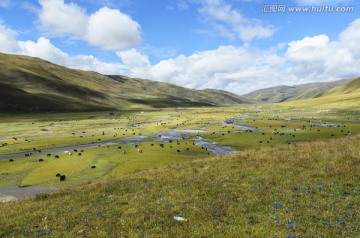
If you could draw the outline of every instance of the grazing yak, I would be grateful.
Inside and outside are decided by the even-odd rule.
[[[65,181],[66,180],[66,176],[65,175],[61,175],[60,178],[60,182]]]

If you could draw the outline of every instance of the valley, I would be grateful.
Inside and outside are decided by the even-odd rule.
[[[182,162],[210,156],[220,156],[251,148],[272,147],[278,144],[290,144],[303,141],[307,142],[354,136],[360,132],[360,122],[356,110],[352,116],[335,113],[325,113],[309,112],[305,115],[297,109],[284,111],[280,105],[241,105],[217,108],[178,108],[147,111],[127,112],[107,112],[70,114],[54,114],[48,118],[43,115],[36,115],[19,116],[13,121],[7,121],[6,117],[2,117],[0,141],[0,173],[2,178],[0,182],[1,187],[20,186],[54,186],[65,187],[103,179],[113,175],[129,173],[139,169],[150,168]],[[66,181],[60,183],[57,173],[66,174]]]
[[[360,195],[358,186],[360,117],[358,110],[322,110],[298,107],[281,104],[253,104],[222,107],[176,108],[146,111],[81,113],[40,115],[36,114],[16,115],[10,121],[8,116],[1,116],[1,142],[6,145],[1,146],[0,175],[0,191],[2,201],[7,203],[0,203],[1,236],[19,235],[34,236],[75,237],[85,231],[89,236],[106,237],[136,237],[140,234],[149,237],[199,236],[237,237],[278,235],[283,236],[295,235],[336,236],[356,237],[359,232],[359,218],[357,214]],[[211,152],[211,146],[228,149],[219,154]],[[15,152],[22,154],[11,159],[3,157]],[[66,175],[66,179],[61,182],[57,174]],[[26,158],[23,153],[33,153]]]
[[[219,90],[192,90],[164,83],[118,76],[109,76],[61,67],[42,60],[28,57],[0,55],[0,84],[0,237],[244,237],[356,237],[360,232],[358,211],[360,207],[359,173],[360,165],[360,78],[343,80],[333,83],[304,85],[295,88],[279,87],[285,94],[279,96],[281,103],[264,103],[262,92],[270,92],[274,89],[257,92],[254,97],[247,98]],[[302,94],[305,87],[310,92]]]

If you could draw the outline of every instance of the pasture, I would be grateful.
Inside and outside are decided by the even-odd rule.
[[[1,155],[17,153],[28,153],[28,157],[20,156],[9,161],[4,159],[0,161],[0,187],[24,186],[35,185],[64,187],[77,185],[139,170],[164,166],[211,156],[215,155],[205,148],[194,143],[194,139],[199,136],[219,146],[226,146],[236,150],[244,150],[255,147],[270,147],[279,144],[290,144],[303,141],[327,140],[355,135],[360,132],[360,122],[357,112],[345,114],[338,112],[319,113],[318,111],[304,113],[302,109],[293,108],[284,110],[284,106],[274,105],[245,105],[216,108],[183,108],[146,111],[111,112],[37,115],[19,115],[12,117],[0,116],[0,160]],[[43,150],[78,145],[79,149],[49,154],[39,153]],[[170,133],[175,130],[196,130],[198,133],[192,133],[175,138],[165,138],[166,133]],[[139,141],[122,144],[116,139],[143,138]],[[56,174],[66,174],[66,181],[60,182]],[[100,145],[91,149],[85,146],[96,143]]]
[[[305,109],[285,104],[245,105],[216,108],[182,108],[142,111],[31,115],[0,116],[0,188],[17,188],[37,186],[61,189],[53,194],[38,194],[35,198],[0,204],[0,237],[30,236],[35,237],[207,237],[323,237],[356,237],[360,233],[358,212],[360,208],[359,179],[359,142],[360,122],[359,111]],[[214,155],[213,149],[226,147],[240,152],[232,154]],[[10,159],[3,159],[10,153],[23,153]],[[198,143],[200,138],[213,146],[207,147]]]

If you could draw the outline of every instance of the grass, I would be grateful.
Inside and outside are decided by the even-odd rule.
[[[183,108],[146,111],[106,112],[59,114],[18,115],[12,118],[7,115],[0,116],[0,146],[0,154],[74,144],[81,144],[139,135],[155,136],[159,133],[177,129],[195,129],[208,131],[199,135],[211,141],[241,150],[238,154],[216,157],[200,147],[192,144],[191,138],[172,142],[142,142],[138,147],[144,152],[140,154],[134,144],[106,146],[83,150],[82,155],[60,153],[58,159],[41,155],[0,162],[0,187],[36,185],[61,187],[60,191],[50,195],[46,194],[30,199],[0,205],[0,237],[76,237],[81,235],[87,237],[283,237],[293,236],[310,237],[356,237],[360,232],[358,212],[360,204],[359,180],[360,154],[358,145],[360,128],[358,109],[347,108],[320,111],[306,104],[295,106],[287,104],[259,105],[245,105],[217,108]],[[243,128],[229,124],[225,125],[223,121],[232,118],[244,118],[235,122],[259,128],[260,132],[238,132]],[[66,182],[60,182],[55,173],[66,174]],[[320,127],[320,123],[339,124],[341,127]],[[175,221],[174,216],[185,217],[186,222]]]
[[[35,198],[14,203],[0,204],[0,219],[1,223],[0,236],[5,237],[17,236],[62,237],[76,237],[79,231],[84,231],[84,236],[91,237],[265,237],[271,236],[284,237],[292,236],[311,237],[357,237],[360,232],[360,220],[358,214],[360,203],[359,178],[360,160],[359,136],[352,136],[324,141],[304,142],[291,145],[281,145],[249,149],[238,154],[197,160],[134,172],[118,176],[112,176],[103,181],[63,190],[52,195],[40,195]],[[173,216],[180,216],[186,218],[187,222],[174,221]]]
[[[11,163],[4,160],[0,161],[0,173],[3,178],[0,182],[1,187],[38,185],[45,186],[69,186],[83,183],[114,175],[130,173],[137,170],[172,164],[208,156],[208,152],[200,147],[193,144],[193,141],[183,140],[179,146],[177,143],[142,143],[139,147],[144,153],[138,153],[138,150],[132,145],[121,145],[121,149],[117,149],[119,145],[115,145],[103,148],[85,149],[79,157],[77,152],[70,155],[63,153],[58,154],[60,158],[47,157],[43,155],[37,155],[30,158],[24,158],[16,159]],[[67,183],[60,183],[58,178],[54,175],[58,173],[67,175]],[[164,144],[164,148],[160,147],[160,144]],[[45,162],[38,162],[42,158]],[[91,166],[97,166],[94,170]]]
[[[152,138],[157,137],[157,133],[180,129],[184,130],[189,129],[203,130],[208,132],[198,134],[204,138],[212,142],[239,150],[305,141],[310,141],[348,136],[350,129],[352,134],[360,133],[360,124],[356,113],[350,118],[348,114],[338,113],[319,114],[309,111],[305,114],[301,109],[284,110],[288,105],[247,105],[219,108],[206,108],[146,111],[142,113],[138,111],[118,112],[113,113],[105,112],[70,114],[59,114],[15,116],[12,121],[6,116],[0,117],[0,154],[23,152],[70,145],[89,144],[93,142],[102,142],[120,138],[144,135]],[[17,158],[12,164],[5,160],[0,161],[0,187],[32,185],[72,186],[105,178],[109,176],[130,173],[137,170],[152,168],[195,159],[208,156],[208,152],[192,144],[192,140],[181,140],[179,144],[165,142],[162,149],[157,142],[142,143],[140,147],[144,150],[144,154],[139,154],[133,145],[118,145],[90,149],[86,149],[80,158],[75,152],[70,156],[60,152],[60,159],[38,155],[27,158]],[[243,127],[223,123],[229,118],[243,118],[235,122],[259,128],[261,132],[239,132]],[[61,183],[54,175],[58,173],[65,174],[68,178],[67,183]],[[339,127],[319,127],[319,121],[342,125]],[[44,163],[39,163],[38,159],[44,159]],[[92,165],[96,166],[96,170],[90,169]],[[118,150],[117,146],[123,146],[122,150]],[[294,128],[301,129],[294,132]]]

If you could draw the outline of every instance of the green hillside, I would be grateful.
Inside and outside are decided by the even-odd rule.
[[[307,110],[312,108],[315,109],[321,109],[321,111],[346,110],[344,111],[348,114],[350,110],[359,112],[360,108],[360,78],[356,78],[344,84],[324,92],[320,95],[318,97],[309,99],[294,101],[283,103],[285,105],[303,108]]]
[[[326,91],[348,82],[353,79],[344,79],[340,80],[331,82],[319,83],[312,83],[294,86],[279,86],[262,89],[243,95],[243,96],[256,101],[260,102],[264,102],[273,103],[291,101],[304,99],[317,97],[322,94]]]
[[[347,83],[339,86],[323,93],[322,96],[333,95],[345,94],[354,93],[360,93],[360,77],[355,79],[354,79]]]
[[[171,84],[141,79],[137,79],[121,76],[106,76],[95,72],[76,70],[62,67],[40,59],[31,57],[5,54],[0,54],[0,83],[1,87],[0,102],[0,112],[10,112],[14,113],[31,112],[52,112],[108,110],[131,109],[142,109],[163,107],[194,106],[216,106],[228,104],[236,104],[249,102],[246,99],[237,95],[215,90],[194,90],[176,86]]]

